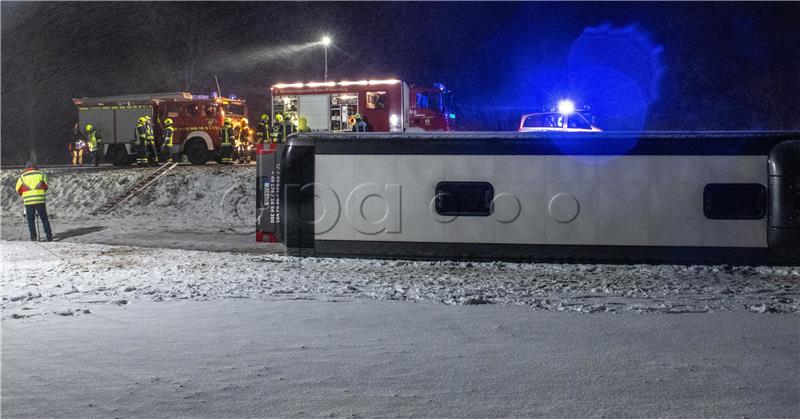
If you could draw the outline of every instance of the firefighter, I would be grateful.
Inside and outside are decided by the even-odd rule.
[[[85,128],[88,138],[88,142],[89,152],[91,153],[93,161],[95,167],[98,167],[101,159],[102,159],[102,136],[91,124],[87,124]]]
[[[164,121],[163,137],[162,144],[165,148],[167,153],[167,162],[170,163],[174,162],[175,160],[179,160],[177,149],[173,143],[174,128],[172,125],[174,121],[170,118],[166,118]]]
[[[308,124],[307,118],[303,117],[299,117],[301,118],[298,118],[298,126],[297,128],[298,132],[306,132],[310,131],[310,127],[309,129]]]
[[[83,157],[85,152],[86,146],[86,141],[81,137],[77,137],[74,142],[70,143],[69,148],[72,158],[72,166],[83,166]]]
[[[248,125],[248,120],[244,117],[241,121],[241,126],[237,135],[236,142],[237,159],[239,163],[250,163],[250,157],[249,150],[252,139],[251,131]]]
[[[354,124],[352,124],[352,131],[355,132],[366,132],[367,123],[364,121],[360,113],[356,113],[354,116]]]
[[[36,241],[38,240],[35,222],[36,214],[41,218],[47,241],[49,242],[53,241],[52,233],[46,209],[46,196],[48,188],[48,180],[46,174],[38,170],[34,163],[30,162],[26,166],[26,170],[21,174],[16,183],[16,191],[22,197],[31,241]]]
[[[276,114],[274,118],[272,129],[272,141],[275,143],[281,142],[281,135],[283,131],[283,114]]]
[[[147,152],[149,160],[149,164],[152,166],[159,166],[158,157],[158,149],[156,145],[152,119],[151,119],[150,115],[145,115],[146,138],[146,142]]]
[[[280,142],[285,142],[287,138],[294,130],[294,123],[292,120],[292,116],[288,112],[284,112],[280,120],[281,126],[280,124],[279,138]]]
[[[271,135],[270,134],[270,121],[269,117],[267,113],[261,113],[260,120],[255,130],[257,143],[266,144],[270,142]]]
[[[157,155],[154,142],[152,139],[152,131],[149,127],[147,117],[143,117],[139,118],[137,126],[135,130],[138,142],[138,150],[137,165],[144,166],[148,164],[158,165]]]
[[[232,124],[231,118],[225,117],[223,126],[220,131],[221,153],[221,164],[233,164],[232,158],[234,134]]]

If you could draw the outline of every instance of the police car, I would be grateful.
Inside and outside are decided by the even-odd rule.
[[[518,132],[540,132],[545,131],[568,132],[601,132],[602,130],[594,124],[594,118],[585,110],[576,110],[573,102],[567,100],[563,100],[558,103],[558,111],[526,114],[522,116]]]

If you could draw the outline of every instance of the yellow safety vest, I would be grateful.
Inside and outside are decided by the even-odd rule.
[[[89,133],[89,136],[88,143],[90,151],[95,151],[99,148],[97,143],[103,141],[98,139],[97,131],[94,130]]]
[[[16,186],[16,190],[19,194],[22,189],[21,196],[22,196],[24,205],[31,205],[45,203],[46,201],[47,183],[47,176],[43,173],[37,170],[28,170],[30,171],[23,172],[17,181]]]

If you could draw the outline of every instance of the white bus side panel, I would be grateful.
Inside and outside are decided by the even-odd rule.
[[[767,157],[759,155],[727,156],[636,156],[474,155],[316,155],[314,181],[320,184],[315,202],[315,218],[322,221],[315,225],[315,240],[334,240],[514,244],[658,246],[767,247],[767,220],[710,220],[703,215],[703,190],[708,183],[750,183],[767,184]],[[431,204],[437,184],[442,181],[489,182],[494,186],[495,202],[493,215],[485,217],[463,216],[454,218],[437,215]],[[577,201],[575,218],[570,221],[563,221],[564,203],[570,212],[570,200]],[[362,200],[387,186],[392,184],[382,198],[374,196]],[[335,223],[330,218],[337,208],[341,211]],[[384,230],[376,233],[376,221],[381,220]],[[347,201],[352,193],[350,206]]]

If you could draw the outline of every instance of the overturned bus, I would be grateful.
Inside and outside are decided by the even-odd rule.
[[[373,257],[377,258],[689,263],[794,263],[800,261],[800,133],[768,132],[520,133],[363,133],[341,134],[323,132],[294,134],[286,144],[262,146],[258,151],[256,240],[282,243],[291,255],[331,257]]]

